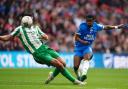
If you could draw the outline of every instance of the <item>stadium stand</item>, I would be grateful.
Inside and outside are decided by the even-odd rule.
[[[107,25],[112,24],[110,25],[115,25],[123,23],[128,23],[128,1],[126,0],[0,0],[0,35],[8,34],[8,33],[12,32],[14,28],[20,24],[20,18],[27,13],[31,12],[34,18],[35,22],[35,24],[39,24],[43,31],[49,35],[50,39],[48,43],[48,45],[57,51],[62,52],[73,52],[73,35],[77,29],[79,25],[84,19],[84,18],[87,13],[91,13],[94,15],[96,15],[97,21],[103,24]],[[98,34],[95,43],[93,44],[94,52],[104,52],[127,53],[128,51],[128,31],[124,29],[122,30],[118,29],[120,30],[112,31],[103,31]],[[2,40],[1,42],[0,40],[0,50],[9,50],[7,51],[16,50],[24,50],[20,42],[17,38],[16,38],[11,41],[9,41],[3,44]]]

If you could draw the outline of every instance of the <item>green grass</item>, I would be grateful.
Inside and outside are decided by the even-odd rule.
[[[44,84],[44,82],[46,79],[49,71],[54,69],[0,69],[0,89],[128,89],[128,69],[90,69],[88,73],[88,78],[87,83],[88,81],[87,85],[83,86],[80,86],[74,85],[66,79],[60,74],[49,84],[47,85]],[[71,69],[69,69],[72,74],[74,75],[73,70]]]

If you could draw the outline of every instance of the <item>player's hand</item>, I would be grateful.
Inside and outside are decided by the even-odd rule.
[[[89,45],[90,43],[90,42],[82,40],[83,39],[77,38],[78,41],[85,45]]]
[[[76,35],[74,35],[75,42],[76,41],[80,40],[78,39],[80,38]]]
[[[121,24],[116,26],[117,29],[121,29],[122,28],[124,24]]]
[[[128,29],[128,24],[120,24],[122,25],[118,25],[117,28],[120,29]]]
[[[3,36],[0,36],[0,40],[3,41]]]
[[[84,41],[83,44],[85,45],[89,45],[90,43],[91,42]]]

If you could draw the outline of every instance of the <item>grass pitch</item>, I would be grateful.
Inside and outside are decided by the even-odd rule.
[[[74,85],[65,78],[60,74],[49,84],[47,85],[44,84],[44,82],[47,78],[48,72],[54,69],[0,69],[0,89],[128,89],[128,69],[90,69],[88,72],[88,74],[87,85],[83,86]],[[73,70],[71,69],[69,69],[72,74],[74,75]]]

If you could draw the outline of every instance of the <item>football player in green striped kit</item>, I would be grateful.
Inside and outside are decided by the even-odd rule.
[[[61,58],[57,52],[50,48],[46,45],[41,42],[41,39],[46,40],[48,40],[48,36],[43,32],[41,30],[38,26],[33,25],[33,21],[32,17],[28,16],[24,16],[21,21],[21,25],[16,28],[15,29],[13,32],[8,35],[0,36],[0,40],[3,41],[7,41],[15,37],[16,35],[19,38],[23,45],[26,50],[33,55],[33,57],[37,63],[50,65],[55,67],[55,70],[52,72],[50,72],[48,78],[45,82],[45,84],[47,84],[52,80],[60,73],[73,83],[79,85],[83,85],[86,83],[81,82],[72,76],[65,67],[66,64],[65,63],[62,58]]]

